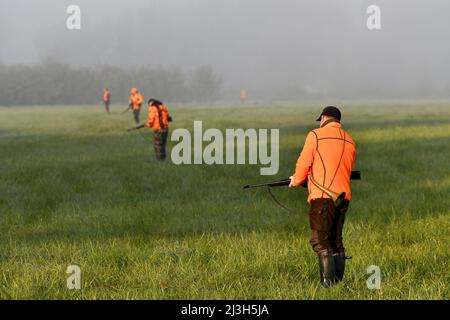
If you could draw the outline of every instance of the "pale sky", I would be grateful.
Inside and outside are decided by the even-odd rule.
[[[325,92],[365,91],[384,94],[391,91],[410,93],[422,90],[433,90],[440,94],[450,91],[450,46],[448,42],[450,31],[450,0],[381,0],[377,1],[351,0],[137,0],[118,1],[104,0],[42,0],[38,1],[20,0],[0,0],[0,61],[7,64],[18,63],[34,64],[49,56],[77,67],[104,64],[118,65],[126,68],[147,65],[176,65],[188,70],[198,65],[209,64],[222,76],[229,87],[245,87],[262,95],[266,92],[282,96],[286,88]],[[82,30],[70,31],[65,28],[66,9],[69,4],[79,5],[82,12]],[[376,3],[381,9],[381,30],[371,31],[366,28],[366,7]]]

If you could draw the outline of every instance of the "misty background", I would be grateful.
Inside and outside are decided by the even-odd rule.
[[[0,104],[94,103],[99,101],[102,87],[111,87],[113,100],[125,102],[130,87],[136,85],[149,96],[176,101],[193,101],[238,100],[240,88],[248,90],[249,101],[331,99],[445,99],[450,97],[450,0],[338,0],[131,0],[125,1],[93,0],[0,0]],[[381,30],[371,31],[366,28],[366,9],[371,3],[381,7]],[[66,8],[73,3],[81,7],[81,30],[67,30],[66,25]]]

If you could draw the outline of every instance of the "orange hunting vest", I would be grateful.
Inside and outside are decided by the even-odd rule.
[[[141,94],[140,93],[136,91],[136,92],[131,94],[129,100],[129,104],[131,104],[133,110],[138,110],[140,109],[143,102],[143,98]]]
[[[337,193],[345,192],[347,200],[351,200],[350,175],[353,168],[356,154],[355,143],[351,137],[343,130],[340,123],[336,122],[330,122],[323,127],[313,130],[308,133],[305,144],[297,161],[294,177],[294,185],[299,185],[304,182],[310,172],[316,182]],[[319,189],[310,181],[308,181],[308,188],[309,192],[308,201],[310,203],[312,199],[323,198],[329,198],[328,195]]]

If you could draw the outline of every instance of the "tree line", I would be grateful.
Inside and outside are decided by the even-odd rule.
[[[114,66],[81,67],[75,68],[63,63],[48,60],[34,65],[5,65],[0,63],[0,105],[6,106],[19,105],[53,105],[62,104],[66,105],[95,104],[100,102],[104,88],[110,88],[112,103],[127,103],[131,87],[137,87],[143,94],[146,99],[151,97],[172,102],[211,102],[217,100],[220,96],[222,80],[214,71],[211,66],[206,65],[197,67],[189,72],[184,72],[177,67],[150,66],[127,70]]]

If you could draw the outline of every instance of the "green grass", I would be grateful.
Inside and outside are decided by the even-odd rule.
[[[275,177],[259,176],[259,165],[173,165],[170,161],[162,164],[155,161],[149,132],[145,132],[145,140],[136,132],[125,134],[124,129],[133,125],[131,114],[119,115],[120,106],[113,107],[114,114],[105,116],[100,107],[34,107],[0,108],[0,298],[7,299],[367,299],[449,299],[450,191],[450,105],[444,103],[424,104],[385,104],[343,105],[344,126],[357,142],[357,168],[362,171],[363,181],[353,182],[353,196],[344,231],[345,246],[353,259],[349,261],[344,283],[327,290],[319,286],[316,258],[308,244],[309,228],[305,190],[274,190],[281,201],[298,210],[297,214],[287,213],[275,205],[264,190],[242,190],[242,185],[286,177],[291,173],[307,132],[315,126],[314,120],[320,110],[320,105],[222,106],[170,106],[175,121],[173,128],[192,128],[194,120],[203,120],[203,128],[280,128],[280,173]],[[82,272],[82,290],[68,290],[66,269],[69,264],[80,265]],[[382,273],[381,290],[369,290],[366,285],[366,268],[371,265],[379,265]]]

